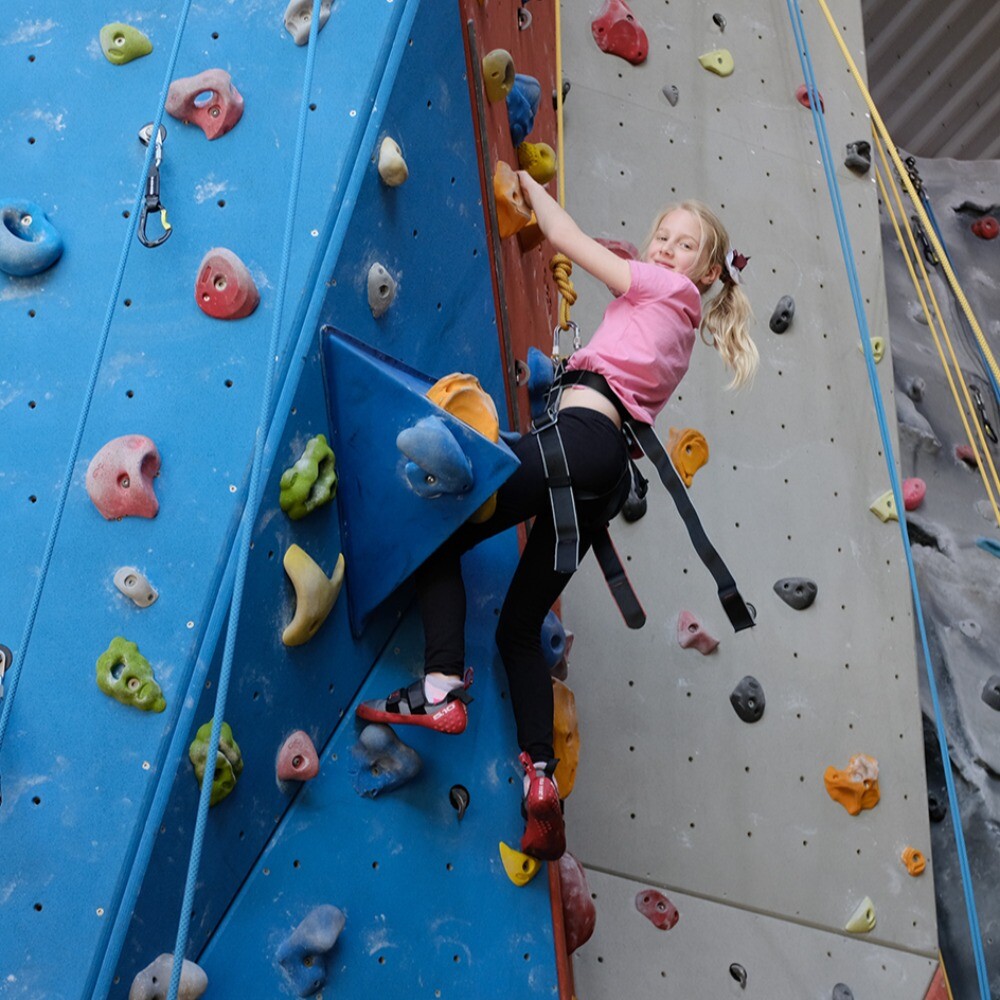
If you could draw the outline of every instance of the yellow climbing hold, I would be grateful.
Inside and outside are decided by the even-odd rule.
[[[884,523],[892,520],[898,521],[898,515],[894,499],[892,490],[889,490],[876,499],[871,505],[869,509],[873,513]]]
[[[883,337],[879,336],[875,336],[870,339],[871,348],[874,362],[878,364],[884,356],[885,348],[885,341]],[[859,344],[858,349],[863,355],[864,351],[863,345]]]
[[[575,697],[571,689],[565,684],[554,678],[552,682],[554,699],[554,751],[558,762],[555,773],[555,778],[562,799],[567,798],[573,790],[579,759],[579,731]]]
[[[907,870],[911,876],[919,876],[926,870],[926,859],[924,854],[920,851],[912,846],[907,846],[902,853],[901,859]]]
[[[505,99],[513,88],[515,80],[515,69],[513,60],[509,52],[503,49],[495,49],[485,55],[482,60],[482,73],[484,86],[488,100],[492,103]]]
[[[731,75],[734,69],[734,62],[731,53],[725,49],[716,49],[699,56],[699,63],[706,69],[720,76],[725,77]]]
[[[320,566],[299,545],[293,544],[286,551],[283,560],[285,570],[292,582],[296,597],[296,610],[292,620],[282,633],[282,642],[288,646],[302,645],[313,637],[326,619],[335,604],[343,582],[345,564],[343,553],[339,556],[332,576],[328,578]]]
[[[522,887],[528,884],[535,876],[541,868],[540,861],[512,848],[505,843],[501,841],[499,847],[502,862],[507,875],[516,886]]]
[[[530,176],[540,184],[545,184],[552,180],[556,173],[557,167],[556,155],[552,147],[543,142],[533,143],[524,141],[517,148],[517,154],[519,166],[528,172]]]
[[[845,930],[854,933],[866,933],[872,930],[876,924],[876,917],[874,904],[870,897],[865,897],[858,906],[845,926]]]
[[[697,429],[687,428],[680,430],[670,427],[667,448],[673,465],[687,487],[691,486],[694,475],[698,469],[707,464],[709,457],[709,448],[705,438]]]

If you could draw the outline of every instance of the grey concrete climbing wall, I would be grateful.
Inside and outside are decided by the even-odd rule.
[[[738,249],[752,258],[745,273],[762,365],[752,390],[728,394],[722,362],[707,346],[697,346],[689,374],[657,423],[663,439],[672,425],[703,432],[711,453],[689,490],[711,537],[757,612],[757,627],[734,636],[669,498],[655,481],[643,520],[613,523],[612,534],[650,619],[638,633],[625,630],[593,562],[577,575],[564,599],[563,618],[576,637],[569,672],[580,715],[582,757],[575,791],[567,802],[569,845],[597,884],[597,931],[575,961],[579,996],[603,996],[612,981],[629,997],[680,995],[785,997],[828,997],[839,981],[860,997],[922,998],[934,971],[937,947],[932,870],[911,878],[899,857],[906,846],[930,852],[911,604],[898,525],[879,520],[868,507],[890,487],[810,112],[794,96],[802,77],[786,5],[778,0],[729,7],[635,0],[630,8],[649,36],[649,58],[639,67],[597,49],[589,26],[599,4],[568,14],[564,29],[564,73],[573,82],[566,109],[567,206],[593,235],[641,243],[657,208],[676,197],[697,196],[719,210]],[[818,10],[809,4],[804,14],[834,152],[869,134],[868,118]],[[886,311],[875,186],[837,164],[873,335],[886,334]],[[824,789],[825,768],[843,769],[858,752],[878,759],[881,802],[852,817]],[[632,902],[642,887],[659,887],[680,910],[679,926],[658,938]],[[574,317],[587,336],[598,324],[608,292],[580,275]],[[758,678],[767,708],[756,724],[738,718],[729,694],[746,674]],[[692,611],[721,645],[707,657],[677,644],[678,616]],[[777,580],[800,575],[816,582],[819,596],[807,610],[791,609],[771,589]],[[860,9],[854,2],[839,4],[838,18],[853,54],[863,62]],[[876,923],[859,944],[844,928],[866,896],[873,902]],[[730,50],[736,70],[724,78],[702,69],[697,57],[718,47]],[[784,294],[796,299],[794,322],[782,336],[768,330],[768,317]],[[886,356],[877,372],[892,417],[892,362]],[[733,962],[747,971],[745,993],[728,971]],[[675,106],[663,93],[677,87]]]
[[[1000,717],[982,695],[1000,669],[997,618],[1000,562],[976,541],[1000,542],[1000,535],[980,474],[956,456],[956,448],[970,445],[889,219],[885,215],[883,225],[888,301],[899,415],[900,461],[904,475],[922,478],[928,486],[924,503],[907,516],[964,826],[993,995],[1000,992],[1000,970],[995,943],[1000,926],[1000,905],[994,888],[1000,845],[997,831],[1000,818]],[[996,357],[1000,330],[1000,241],[982,239],[971,228],[983,216],[996,216],[1000,198],[1000,161],[919,160],[916,165],[954,269]],[[920,696],[928,737],[928,780],[933,803],[931,832],[934,849],[941,945],[955,997],[975,996],[976,982],[950,816],[944,817],[947,800],[940,755],[933,732],[933,707],[925,683]],[[976,389],[983,404],[982,412],[969,416],[970,428],[984,418],[996,435],[1000,419],[980,353],[939,268],[927,265],[965,384]],[[995,465],[999,457],[996,441],[985,438]]]

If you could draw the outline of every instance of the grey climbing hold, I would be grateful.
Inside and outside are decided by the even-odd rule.
[[[571,88],[571,84],[569,80],[564,79],[562,86],[562,103],[565,105],[566,98]],[[554,112],[558,110],[559,99],[555,87],[552,92],[552,103]]]
[[[928,796],[928,808],[930,821],[935,823],[940,822],[944,819],[947,813],[947,803],[940,801],[932,792]]]
[[[671,105],[672,106],[676,106],[679,100],[679,90],[676,85],[670,84],[672,85],[665,85],[662,89],[663,94]]]
[[[732,978],[740,985],[741,989],[746,989],[748,978],[746,970],[743,966],[737,963],[732,963],[729,968],[729,972]]]
[[[795,305],[794,300],[791,296],[785,295],[779,300],[772,314],[769,322],[769,326],[772,331],[777,334],[781,334],[787,331],[791,324],[795,310]]]
[[[720,13],[714,13],[712,17],[713,22],[718,26],[721,32],[724,32],[727,23],[725,17]]]
[[[462,820],[470,802],[470,796],[468,791],[463,785],[455,784],[449,791],[449,801],[452,806],[457,812],[459,821]]]
[[[832,994],[832,1000],[854,1000],[854,996],[852,990],[845,984],[839,983],[834,986]]]
[[[793,577],[778,580],[773,587],[776,594],[788,605],[796,610],[803,610],[811,606],[817,595],[817,586],[815,582],[806,578]]]
[[[353,762],[350,769],[353,776],[355,789],[361,796],[375,798],[382,792],[391,791],[405,784],[419,773],[422,762],[417,752],[399,739],[388,725],[370,724],[363,729],[352,751]]]
[[[130,1000],[166,1000],[173,967],[173,954],[165,953],[159,956],[149,965],[138,973],[132,982],[128,996]],[[198,1000],[205,992],[208,986],[208,976],[196,963],[185,959],[183,963],[177,995],[177,1000]]]
[[[989,678],[984,686],[981,696],[983,701],[990,707],[1000,712],[1000,675],[993,673]]]
[[[158,593],[145,576],[136,567],[130,566],[119,567],[113,578],[115,586],[122,594],[130,599],[139,607],[146,608],[157,600]]]
[[[530,27],[532,20],[532,15],[525,6],[523,6],[518,9],[517,16],[517,22],[518,30],[525,30]]]
[[[966,637],[977,640],[981,637],[982,629],[978,623],[970,619],[958,621],[958,628]]]
[[[284,13],[284,26],[293,39],[296,45],[304,47],[308,42],[314,4],[312,0],[291,0]],[[330,16],[333,0],[322,0],[321,4],[318,31],[323,28]]]
[[[339,908],[330,904],[324,904],[314,908],[278,947],[276,957],[292,987],[300,997],[313,996],[325,986],[330,970],[331,953],[346,923],[345,915]]]
[[[916,376],[910,376],[905,379],[904,384],[904,390],[909,398],[915,402],[919,402],[923,399],[926,389],[926,382],[922,377]]]
[[[760,720],[764,713],[766,703],[763,688],[754,676],[747,675],[739,682],[730,695],[730,700],[738,716],[745,722],[754,723]]]
[[[395,298],[397,286],[395,281],[386,268],[381,264],[375,261],[370,267],[367,278],[368,300],[373,317],[378,319],[388,310]]]
[[[845,161],[845,166],[858,174],[865,174],[871,168],[871,145],[866,141],[860,140],[846,144],[847,154]]]

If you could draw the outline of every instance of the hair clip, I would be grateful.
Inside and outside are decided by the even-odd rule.
[[[750,258],[731,248],[728,252],[725,259],[726,269],[730,278],[734,284],[741,284],[741,273],[748,263]]]

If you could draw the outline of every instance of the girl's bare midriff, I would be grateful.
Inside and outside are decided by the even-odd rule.
[[[586,386],[578,385],[572,385],[564,387],[560,400],[559,411],[572,407],[582,407],[598,411],[611,419],[615,426],[621,429],[621,419],[614,405],[599,392]]]

